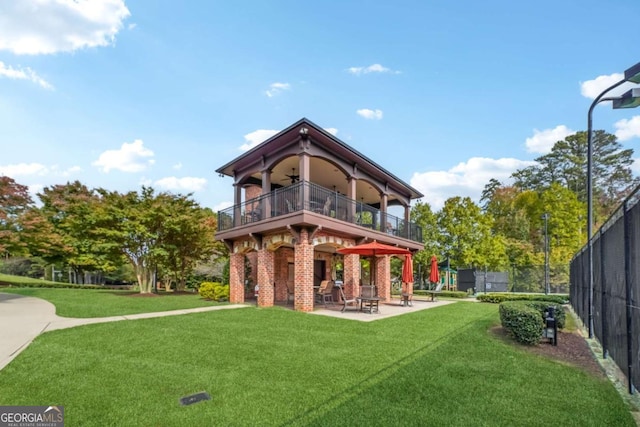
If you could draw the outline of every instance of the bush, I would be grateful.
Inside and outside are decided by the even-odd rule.
[[[525,294],[503,293],[488,293],[486,294],[478,295],[477,300],[482,302],[495,303],[501,303],[505,301],[544,301],[549,303],[564,304],[568,303],[568,295],[560,294],[555,295],[535,294]]]
[[[465,292],[461,291],[440,291],[436,294],[441,297],[460,298],[467,298],[468,296],[469,295]],[[425,290],[414,290],[414,295],[430,296],[429,292]]]
[[[223,285],[218,282],[203,282],[199,287],[198,291],[200,296],[205,299],[215,301],[227,301],[229,298],[229,285]]]
[[[500,304],[499,309],[500,317],[502,326],[519,342],[528,345],[534,345],[540,342],[544,326],[544,323],[538,310],[525,303],[516,301],[507,301]]]
[[[551,303],[546,302],[542,301],[527,301],[523,303],[537,310],[540,314],[542,319],[545,320],[545,313],[547,312],[547,308],[551,306],[554,307],[554,313],[558,329],[562,329],[565,327],[566,319],[564,308],[561,304]]]

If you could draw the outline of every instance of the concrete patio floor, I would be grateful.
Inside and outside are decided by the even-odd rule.
[[[369,322],[382,319],[401,315],[455,303],[462,302],[451,300],[440,300],[432,301],[428,300],[414,299],[412,306],[400,306],[400,299],[393,299],[389,302],[381,303],[379,308],[379,312],[372,313],[356,311],[354,307],[348,305],[346,312],[341,312],[343,305],[340,303],[335,303],[334,305],[320,306],[309,314],[321,315],[358,321]]]

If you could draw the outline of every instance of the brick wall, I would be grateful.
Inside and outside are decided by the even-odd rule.
[[[259,286],[258,306],[263,307],[269,307],[274,305],[274,253],[266,249],[260,249],[257,253],[257,283]]]
[[[314,251],[313,246],[308,243],[308,233],[306,229],[302,229],[300,233],[300,241],[296,242],[294,259],[295,269],[295,304],[294,302],[295,310],[300,311],[308,312],[313,310],[314,300],[313,275],[314,261],[313,255]]]
[[[244,254],[240,253],[233,253],[230,257],[230,270],[229,274],[230,282],[230,303],[244,303],[245,299],[244,288]]]

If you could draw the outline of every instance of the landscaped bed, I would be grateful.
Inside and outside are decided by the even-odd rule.
[[[93,325],[43,334],[0,373],[0,405],[64,405],[67,425],[152,425],[173,426],[196,425],[481,425],[524,425],[635,426],[628,408],[609,382],[582,369],[535,354],[491,332],[499,323],[497,304],[458,303],[368,323],[301,313],[282,308],[229,310],[172,317]],[[208,392],[213,399],[181,407],[178,398],[202,391]]]

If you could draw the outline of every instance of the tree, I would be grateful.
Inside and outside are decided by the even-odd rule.
[[[24,242],[20,238],[21,225],[19,221],[21,216],[26,212],[33,207],[33,202],[28,192],[28,187],[17,183],[14,179],[6,176],[0,176],[0,255],[7,257],[11,255],[19,255],[24,254],[26,250]]]
[[[550,153],[536,158],[537,165],[532,166],[516,171],[512,176],[515,180],[515,186],[522,190],[531,190],[542,191],[556,183],[576,193],[580,202],[587,202],[586,185],[587,141],[587,132],[581,131],[555,143]],[[633,162],[633,149],[623,149],[616,136],[600,130],[594,132],[593,140],[593,188],[594,200],[597,204],[596,209],[601,215],[608,216],[638,182],[633,176],[631,169]]]
[[[419,280],[420,285],[425,282],[428,274],[428,269],[430,265],[430,260],[432,255],[440,256],[439,245],[439,235],[436,217],[429,204],[418,201],[411,209],[410,217],[412,221],[421,227],[423,235],[424,249],[417,252],[413,257],[414,271],[420,271],[422,275]]]
[[[125,194],[99,189],[102,199],[97,215],[97,223],[103,241],[108,243],[112,257],[124,256],[134,268],[139,287],[141,293],[151,293],[157,271],[164,269],[180,286],[184,286],[187,275],[191,273],[197,261],[204,259],[213,253],[214,248],[213,235],[215,224],[210,211],[201,208],[187,196],[179,196],[168,193],[156,194],[153,188],[143,186],[140,192],[130,192]]]
[[[506,267],[508,262],[506,256],[504,238],[491,232],[493,218],[488,214],[483,214],[480,208],[468,197],[462,198],[458,196],[447,200],[443,208],[437,215],[437,222],[441,237],[441,251],[448,256],[453,264],[459,267],[466,266],[480,266],[495,269]]]
[[[74,282],[84,283],[86,273],[110,271],[114,270],[121,264],[120,260],[114,261],[101,249],[105,244],[95,232],[96,216],[96,209],[100,201],[98,194],[78,181],[62,185],[57,185],[44,188],[42,193],[38,194],[42,204],[40,212],[53,228],[53,231],[41,224],[39,229],[42,233],[57,234],[61,240],[62,244],[40,248],[41,255],[51,263],[63,262],[73,269],[75,276]],[[40,242],[45,243],[41,233]]]

